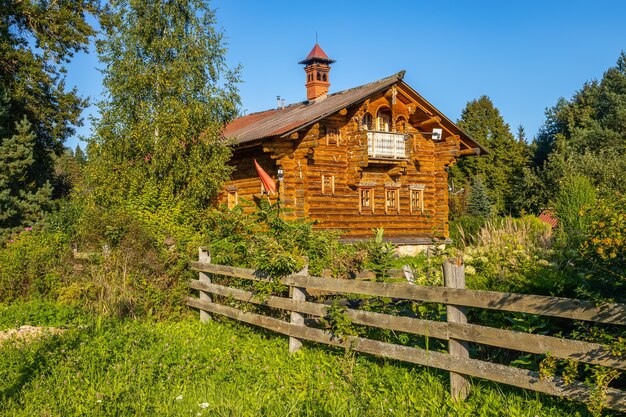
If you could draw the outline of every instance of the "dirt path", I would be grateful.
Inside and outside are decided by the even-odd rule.
[[[11,329],[4,331],[0,331],[0,344],[12,339],[24,341],[29,341],[45,334],[60,334],[63,330],[58,328],[50,327],[40,327],[24,325],[17,329]]]

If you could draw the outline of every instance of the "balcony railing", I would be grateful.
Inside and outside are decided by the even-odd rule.
[[[406,134],[401,133],[378,131],[367,131],[368,147],[368,157],[375,159],[407,159],[406,146]]]

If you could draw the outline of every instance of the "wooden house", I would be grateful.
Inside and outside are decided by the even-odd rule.
[[[374,228],[384,228],[385,239],[401,245],[425,245],[448,239],[448,176],[446,170],[458,157],[483,153],[485,149],[403,81],[404,71],[368,84],[330,94],[330,67],[333,62],[317,44],[302,62],[305,71],[307,100],[302,102],[240,117],[225,127],[224,135],[236,142],[232,160],[235,170],[231,180],[226,183],[218,201],[232,207],[242,200],[257,201],[262,198],[263,186],[255,169],[254,160],[278,182],[278,194],[271,199],[279,199],[283,207],[290,209],[286,216],[306,217],[318,221],[315,227],[321,229],[341,229],[344,241],[372,238]]]

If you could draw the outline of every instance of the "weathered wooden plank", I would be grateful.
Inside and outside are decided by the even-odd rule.
[[[454,262],[450,260],[446,260],[443,265],[443,271],[445,286],[449,288],[465,288],[465,278],[464,265],[460,262]],[[453,401],[462,401],[469,395],[470,385],[469,378],[465,375],[454,372],[450,372],[450,390]],[[457,340],[451,337],[448,341],[448,348],[449,354],[455,357],[465,358],[469,358],[469,346],[467,341]],[[467,324],[466,308],[453,305],[446,305],[447,315],[447,322],[449,325],[454,323],[463,324]]]
[[[295,302],[304,302],[306,299],[306,293],[304,288],[296,287],[290,287],[291,298]],[[304,317],[295,310],[290,313],[291,324],[298,326],[304,326]],[[302,346],[302,342],[296,338],[290,336],[289,343],[289,352],[293,353],[299,350]],[[308,259],[307,262],[303,269],[298,273],[301,275],[308,275]]]
[[[563,359],[572,359],[580,362],[605,366],[626,370],[626,362],[622,357],[611,354],[611,349],[600,344],[513,331],[472,324],[450,323],[395,316],[386,314],[347,308],[346,315],[356,324],[386,329],[431,337],[445,340],[452,338],[530,353],[543,354],[549,352],[552,356]],[[256,298],[252,292],[211,283],[204,283],[193,279],[190,283],[190,288],[200,290],[246,302],[263,305],[288,311],[296,311],[300,313],[320,317],[327,315],[328,305],[310,302],[296,302],[287,298],[272,296],[260,299]]]
[[[285,335],[336,346],[347,346],[356,351],[402,361],[451,371],[552,395],[561,396],[584,402],[589,400],[591,393],[591,389],[583,383],[573,382],[568,385],[560,378],[554,378],[541,379],[537,373],[513,367],[486,362],[475,359],[455,357],[443,353],[398,345],[357,337],[342,339],[336,337],[328,332],[303,326],[299,326],[284,322],[280,320],[248,312],[244,312],[234,308],[213,303],[206,303],[196,298],[188,297],[187,304],[192,307],[206,310],[212,313],[219,314],[250,324],[265,328]],[[606,391],[605,407],[620,411],[626,411],[626,392],[610,388]]]
[[[448,323],[448,336],[454,338],[482,344],[536,354],[544,354],[548,353],[552,356],[563,359],[570,359],[585,363],[594,364],[626,370],[626,360],[622,357],[612,354],[611,349],[600,344],[541,335],[525,333],[470,324]]]
[[[199,261],[207,264],[211,264],[211,256],[208,250],[205,248],[199,247]],[[204,272],[199,272],[199,281],[206,284],[211,282],[210,278],[208,274]],[[207,292],[201,291],[200,290],[199,295],[200,300],[207,302],[212,302],[211,298]],[[207,311],[200,310],[200,321],[207,322],[212,318],[205,312]]]
[[[448,323],[406,317],[402,317],[379,313],[346,308],[346,315],[356,324],[427,336],[442,339],[448,339]],[[211,283],[207,284],[194,280],[190,282],[190,288],[207,291],[222,296],[231,297],[236,300],[258,304],[290,311],[294,311],[319,317],[324,317],[327,313],[328,305],[302,301],[296,301],[281,297],[271,296],[260,299],[255,297],[252,292]]]
[[[282,284],[329,291],[424,301],[498,310],[527,313],[621,325],[626,325],[626,304],[607,303],[597,306],[588,301],[557,297],[451,288],[421,286],[404,283],[388,283],[370,282],[292,275],[281,279]],[[192,268],[199,271],[254,280],[267,279],[267,273],[250,269],[191,262]]]
[[[556,297],[461,289],[438,287],[419,286],[405,283],[383,283],[300,276],[291,275],[282,279],[283,284],[340,292],[425,301],[473,307],[536,314],[580,320],[626,325],[626,305],[605,303],[597,306],[587,301]]]

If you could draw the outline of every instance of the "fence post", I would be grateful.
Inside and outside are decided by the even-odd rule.
[[[208,249],[200,246],[199,251],[199,262],[206,263],[211,263],[211,257],[210,253]],[[210,302],[212,301],[209,293],[203,291],[199,291],[199,298],[201,301]],[[203,322],[207,322],[211,320],[211,316],[205,310],[200,310],[200,320]],[[209,274],[203,272],[199,272],[199,281],[207,283],[210,283],[211,281]]]
[[[444,286],[450,288],[465,288],[465,274],[462,259],[449,259],[444,262],[443,268],[444,278]],[[470,387],[469,377],[450,371],[450,390],[453,401],[461,401],[465,399],[469,393]],[[466,307],[446,305],[447,315],[447,323],[467,323]],[[449,338],[449,355],[465,358],[469,358],[468,342]]]
[[[295,301],[306,301],[306,293],[305,288],[290,286],[290,297]],[[289,337],[289,352],[293,353],[299,350],[302,346],[302,342],[298,339],[294,337]],[[300,314],[296,312],[291,312],[290,316],[290,320],[291,324],[300,326],[304,326],[304,317]],[[297,273],[299,275],[308,275],[308,258],[305,258],[305,263],[304,268]]]

